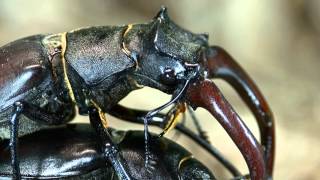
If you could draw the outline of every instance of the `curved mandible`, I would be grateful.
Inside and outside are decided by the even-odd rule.
[[[258,124],[260,132],[261,141],[264,151],[264,156],[266,163],[267,172],[268,176],[272,176],[274,160],[275,148],[275,127],[274,118],[272,113],[266,101],[261,92],[258,88],[254,82],[249,76],[241,67],[223,48],[216,46],[212,46],[207,49],[203,62],[208,71],[208,78],[220,78],[226,81],[234,88],[250,109],[254,115]]]
[[[267,176],[266,171],[265,162],[263,157],[262,148],[253,135],[227,101],[223,96],[220,91],[212,81],[207,79],[198,79],[188,87],[186,95],[186,99],[189,105],[195,108],[198,107],[202,107],[209,111],[219,122],[227,132],[233,141],[237,146],[245,159],[250,172],[251,180],[259,180],[266,179]]]

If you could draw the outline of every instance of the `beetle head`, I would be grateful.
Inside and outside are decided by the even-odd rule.
[[[139,60],[139,66],[135,72],[136,80],[140,84],[156,88],[167,93],[170,93],[177,88],[176,86],[195,76],[200,73],[200,69],[198,61],[203,51],[208,45],[208,36],[201,34],[195,34],[182,28],[173,22],[168,16],[166,8],[161,8],[160,12],[155,17],[150,24],[151,28],[150,32],[146,33],[149,35],[145,39],[143,51],[140,55]]]
[[[202,35],[197,35],[185,30],[174,23],[169,19],[164,7],[155,18],[152,24],[154,26],[152,39],[147,41],[145,50],[141,57],[140,65],[135,72],[137,82],[148,86],[153,87],[168,93],[173,94],[173,98],[169,102],[154,110],[148,112],[144,118],[148,119],[171,104],[179,101],[184,102],[194,108],[201,107],[207,110],[220,122],[239,149],[246,161],[249,168],[252,179],[266,179],[266,171],[264,157],[260,146],[255,138],[236,113],[213,82],[206,78],[211,78],[216,75],[218,70],[222,71],[229,70],[220,67],[225,63],[230,63],[230,56],[216,48],[208,46],[207,37]],[[241,78],[246,76],[239,67],[235,70],[240,74],[240,84],[235,86],[244,86],[244,92],[248,91]],[[256,104],[256,98],[250,96]],[[226,72],[231,74],[234,72]],[[229,59],[229,62],[224,61]],[[272,159],[271,162],[271,167],[272,169]],[[251,87],[255,88],[252,84]]]

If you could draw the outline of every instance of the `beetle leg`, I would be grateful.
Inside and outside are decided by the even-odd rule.
[[[268,176],[272,176],[273,166],[274,162],[275,140],[275,128],[273,115],[267,103],[262,94],[254,82],[234,59],[223,49],[221,47],[213,46],[208,49],[204,58],[204,65],[208,71],[208,78],[221,78],[227,81],[237,91],[240,96],[246,103],[253,113],[257,121],[260,130],[261,142],[264,149],[264,156],[266,163]]]
[[[161,137],[167,133],[170,130],[175,127],[178,122],[179,119],[182,114],[184,114],[184,113],[186,109],[186,105],[183,103],[177,103],[170,109],[166,116],[164,129],[159,135],[159,137]]]
[[[148,114],[147,112],[147,116],[143,117],[144,129],[145,148],[145,168],[146,168],[148,173],[151,174],[154,169],[154,166],[156,163],[155,159],[152,156],[150,152],[149,145],[149,138],[150,136],[148,128],[148,121],[150,121],[151,117],[148,116]]]
[[[31,120],[44,123],[50,125],[55,125],[60,124],[65,121],[70,119],[75,114],[72,112],[66,111],[66,113],[52,113],[48,112],[43,109],[28,103],[24,102],[15,102],[13,105],[13,113],[12,117],[10,121],[10,144],[9,144],[11,156],[11,162],[13,170],[13,179],[21,179],[20,174],[18,156],[17,150],[18,142],[19,116],[22,114],[29,118]]]
[[[115,105],[108,113],[118,118],[123,120],[128,121],[135,123],[143,123],[142,120],[144,116],[148,113],[147,111],[134,109],[121,106],[122,105]],[[159,113],[155,115],[148,121],[153,125],[155,125],[161,128],[163,128],[163,124],[167,124],[168,120],[166,120],[168,115],[169,114],[163,114]],[[202,139],[209,142],[207,138],[206,133],[201,127],[199,123],[199,121],[194,114],[192,109],[188,108],[189,112],[190,110],[190,115],[192,112],[191,118],[193,118],[193,120],[197,128],[198,133]],[[182,114],[185,116],[185,113]]]
[[[161,137],[165,134],[170,130],[175,127],[178,122],[180,115],[185,113],[186,109],[186,107],[188,107],[188,111],[190,115],[192,120],[195,125],[200,137],[206,141],[210,144],[206,131],[202,130],[202,128],[199,122],[199,121],[194,113],[194,112],[191,107],[183,103],[179,103],[170,109],[166,116],[165,123],[166,124],[164,129],[163,132],[160,133],[159,137]]]
[[[121,155],[118,148],[113,142],[111,136],[108,131],[104,126],[102,122],[100,116],[99,111],[98,109],[94,107],[90,107],[89,110],[89,114],[90,122],[93,127],[96,131],[101,142],[102,146],[102,151],[103,151],[106,158],[108,158],[109,162],[111,163],[117,174],[119,179],[127,180],[131,179],[130,175],[127,170],[127,164],[126,162]]]
[[[17,156],[18,137],[18,128],[19,122],[18,124],[18,119],[21,113],[22,113],[23,107],[21,103],[18,102],[14,104],[14,107],[12,117],[10,121],[10,128],[11,126],[10,133],[10,142],[9,144],[11,156],[11,162],[13,179],[16,180],[17,178],[17,180],[21,179],[19,164],[18,155]]]
[[[200,137],[204,140],[208,142],[210,144],[211,144],[209,140],[209,138],[206,131],[203,130],[199,122],[199,121],[191,107],[187,105],[189,114],[190,114],[191,118],[193,121],[194,125],[195,125]]]
[[[176,127],[177,130],[180,131],[187,136],[193,140],[199,145],[203,148],[210,154],[218,160],[234,177],[241,176],[241,174],[239,170],[227,159],[223,156],[219,150],[215,148],[212,144],[210,144],[205,140],[201,138],[189,129],[179,124]]]
[[[182,113],[182,115],[181,120],[178,121],[181,121],[173,128],[178,129],[176,128],[177,126],[177,125],[184,126],[185,126],[186,118],[186,113]],[[181,132],[179,131],[175,131],[174,136],[173,134],[172,140],[174,141],[178,140],[181,134]]]
[[[164,109],[175,103],[176,103],[182,98],[184,93],[188,86],[190,82],[190,79],[186,80],[184,84],[183,84],[179,87],[177,89],[174,93],[173,97],[170,101],[163,105],[155,109],[150,111],[143,117],[144,127],[145,145],[145,166],[147,167],[149,166],[149,162],[151,159],[152,158],[150,154],[149,147],[149,138],[148,123],[154,115],[158,114],[160,112]],[[154,162],[153,162],[151,163],[156,163]]]
[[[180,124],[177,124],[176,129],[194,141],[200,146],[205,149],[205,150],[219,161],[234,177],[239,176],[241,176],[241,174],[237,168],[229,161],[225,158],[223,156],[215,147],[204,140],[197,135],[188,128]],[[116,105],[111,109],[109,113],[114,116],[120,119],[135,123],[140,123],[140,124],[144,123],[143,119],[146,115],[148,112],[144,110],[140,110],[124,107],[120,105]],[[149,124],[157,126],[161,128],[165,120],[166,116],[167,115],[160,113],[158,113],[149,119]]]

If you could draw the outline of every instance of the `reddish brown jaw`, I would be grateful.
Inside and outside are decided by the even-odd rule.
[[[254,82],[250,77],[243,69],[223,48],[216,46],[210,46],[206,51],[203,57],[202,64],[207,69],[208,73],[208,78],[220,78],[228,82],[237,92],[240,96],[246,103],[254,115],[258,124],[260,132],[261,144],[263,146],[266,165],[268,177],[272,177],[274,160],[275,156],[275,127],[274,118],[272,113],[266,101],[261,92]]]
[[[209,111],[219,122],[227,132],[233,141],[237,146],[245,159],[250,172],[251,180],[257,180],[266,179],[266,169],[262,151],[260,146],[255,138],[251,132],[246,126],[238,115],[227,101],[223,96],[220,91],[212,81],[207,79],[199,79],[188,87],[186,94],[186,97],[188,104],[195,108],[197,107],[201,107]]]

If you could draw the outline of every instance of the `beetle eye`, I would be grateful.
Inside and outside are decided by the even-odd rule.
[[[166,67],[163,72],[163,73],[160,78],[161,78],[161,80],[164,84],[171,85],[175,83],[176,81],[176,74],[173,68],[172,70],[170,67]]]

